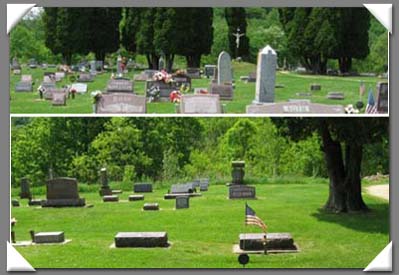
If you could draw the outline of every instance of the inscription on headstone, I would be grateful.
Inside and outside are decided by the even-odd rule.
[[[129,80],[123,79],[113,79],[108,82],[108,83],[106,91],[108,93],[133,93],[133,82]]]
[[[145,113],[146,111],[146,98],[142,96],[138,96],[134,94],[122,93],[111,93],[107,94],[102,94],[100,98],[96,103],[96,113]]]
[[[276,113],[307,113],[326,114],[341,113],[341,114],[345,113],[344,107],[340,105],[331,105],[311,103],[304,101],[298,101],[296,102],[288,102],[264,104],[256,104],[248,105],[246,112],[249,114],[253,114]]]
[[[176,209],[180,209],[189,208],[189,196],[180,196],[176,197],[176,203],[175,207]]]
[[[47,181],[47,185],[46,201],[43,202],[42,206],[46,207],[69,206],[85,206],[85,199],[79,198],[78,189],[78,184],[76,179],[72,178],[55,178]]]

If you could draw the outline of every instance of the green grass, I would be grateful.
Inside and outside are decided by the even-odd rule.
[[[309,89],[310,84],[315,83],[321,84],[322,90],[313,93],[312,97],[305,97],[315,103],[347,105],[356,103],[359,99],[359,86],[360,80],[364,81],[367,87],[371,87],[375,89],[376,83],[380,80],[376,77],[339,77],[312,75],[302,75],[294,73],[277,72],[277,84],[283,84],[285,88],[276,88],[275,93],[275,102],[282,102],[292,99],[299,98],[295,93],[304,92],[310,92]],[[92,113],[92,99],[89,93],[95,90],[104,90],[110,77],[110,73],[105,73],[96,77],[94,82],[88,84],[88,93],[84,95],[77,95],[76,100],[71,99],[67,101],[67,106],[52,106],[49,101],[40,101],[38,96],[37,89],[43,78],[44,70],[24,68],[22,74],[31,74],[35,82],[33,93],[25,92],[14,93],[15,85],[20,79],[20,76],[11,74],[10,82],[11,104],[10,103],[11,113],[76,113],[81,114]],[[224,101],[226,113],[245,113],[246,108],[253,100],[255,96],[255,83],[246,83],[239,80],[240,76],[247,75],[251,72],[256,70],[255,64],[233,62],[234,75],[236,87],[234,91],[234,99],[231,101]],[[147,104],[147,113],[175,113],[175,107],[173,103],[167,102],[160,103],[151,103]],[[334,100],[326,99],[327,92],[338,91],[345,93],[345,100]],[[194,79],[192,82],[193,87],[208,87],[210,80],[205,78],[200,79]],[[137,94],[144,95],[144,82],[134,82],[134,89]],[[138,71],[131,72],[126,76],[132,79]],[[57,85],[67,84],[66,80]],[[368,99],[364,96],[363,100],[365,104]],[[50,71],[55,69],[49,69],[45,71]]]
[[[79,194],[90,204],[94,204],[93,208],[51,208],[27,207],[27,200],[21,200],[21,207],[12,207],[12,216],[18,220],[15,230],[17,241],[30,239],[28,230],[43,231],[64,231],[67,239],[73,240],[64,245],[17,247],[18,251],[36,268],[241,268],[237,261],[237,255],[232,253],[232,245],[237,243],[239,234],[245,232],[259,232],[258,228],[244,225],[244,208],[245,200],[227,200],[228,190],[225,185],[211,185],[208,192],[203,192],[203,196],[190,199],[190,209],[174,210],[174,200],[163,200],[166,189],[155,188],[153,193],[145,194],[145,201],[110,203],[103,203],[97,191],[98,187],[92,185]],[[293,254],[251,255],[247,268],[363,268],[389,243],[389,206],[387,202],[364,194],[365,201],[373,211],[365,214],[329,214],[319,210],[326,201],[328,193],[328,184],[324,183],[294,184],[280,184],[272,183],[256,185],[257,200],[248,201],[251,206],[269,227],[269,232],[290,232],[301,251]],[[172,246],[166,249],[162,248],[148,249],[132,248],[116,249],[109,248],[116,233],[123,231],[166,231]],[[141,211],[144,202],[159,202],[161,210],[157,212],[145,212]],[[120,196],[120,200],[126,200],[130,192],[125,190]],[[16,199],[16,189],[12,190]],[[116,183],[112,188],[119,187]]]

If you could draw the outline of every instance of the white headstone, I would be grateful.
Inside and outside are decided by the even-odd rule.
[[[223,51],[219,54],[218,60],[217,71],[218,72],[217,81],[218,84],[232,83],[232,78],[233,80],[232,74],[231,63],[231,59],[230,55],[227,52]]]
[[[256,90],[255,103],[269,103],[274,102],[274,94],[276,74],[277,59],[277,55],[275,51],[268,45],[258,53],[257,67]]]

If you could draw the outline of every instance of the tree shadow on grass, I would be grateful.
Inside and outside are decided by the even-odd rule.
[[[354,230],[363,232],[374,233],[389,234],[389,204],[376,203],[374,204],[368,204],[370,211],[365,213],[341,213],[337,214],[326,211],[323,209],[319,209],[317,212],[310,215],[314,217],[320,221],[333,223],[335,224],[339,224],[343,226]]]

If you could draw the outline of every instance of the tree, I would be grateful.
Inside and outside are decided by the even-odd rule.
[[[247,60],[249,56],[249,39],[247,34],[247,30],[246,13],[245,8],[225,8],[225,16],[228,26],[228,33],[230,53],[234,58],[241,57]],[[237,32],[238,27],[241,34],[245,33],[245,35],[241,36],[238,50],[236,43],[236,37],[232,34]]]
[[[281,132],[281,134],[289,136],[293,140],[300,140],[316,131],[321,139],[324,156],[330,182],[329,187],[329,196],[324,208],[334,212],[363,211],[369,210],[362,198],[361,189],[361,168],[363,149],[366,144],[382,142],[380,141],[388,135],[389,120],[385,118],[369,118],[365,119],[359,118],[273,118],[272,120]]]

